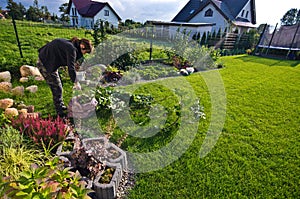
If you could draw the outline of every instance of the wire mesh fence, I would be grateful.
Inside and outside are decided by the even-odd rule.
[[[292,50],[300,50],[300,23],[290,26],[271,26],[267,25],[267,26],[261,38],[262,38],[259,44],[259,47],[275,49]]]

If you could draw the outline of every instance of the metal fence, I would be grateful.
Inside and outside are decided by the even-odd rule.
[[[287,50],[293,50],[297,51],[300,50],[300,23],[290,26],[280,26],[279,28],[278,24],[274,27],[267,25],[259,43],[258,47],[270,49]]]

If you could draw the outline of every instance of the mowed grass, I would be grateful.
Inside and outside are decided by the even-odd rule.
[[[194,74],[188,78],[201,99],[201,103],[205,106],[205,111],[208,115],[208,120],[200,122],[200,127],[196,138],[191,146],[179,160],[164,168],[150,173],[138,174],[136,187],[130,193],[129,198],[298,198],[300,194],[300,106],[300,66],[299,62],[278,60],[249,56],[237,56],[233,57],[223,57],[222,60],[227,67],[219,71],[223,79],[227,98],[227,111],[225,124],[217,144],[207,156],[200,158],[199,153],[208,126],[210,110],[209,95],[205,90],[205,85],[200,74]]]

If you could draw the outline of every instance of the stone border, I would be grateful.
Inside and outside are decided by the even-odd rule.
[[[120,163],[121,167],[123,171],[127,171],[128,169],[127,157],[125,152],[114,144],[109,142],[109,141],[107,138],[103,137],[100,137],[96,138],[86,138],[82,140],[83,147],[88,151],[92,153],[94,157],[95,157],[100,161],[100,162],[105,161],[113,163]],[[100,152],[101,156],[103,153],[104,157],[100,158],[102,159],[98,158],[100,154],[93,150],[88,147],[88,142],[92,142],[94,141],[99,141],[99,143],[103,143],[102,146],[104,146],[100,149],[104,150]],[[115,149],[119,154],[120,152],[120,156],[116,158],[111,158],[109,157],[109,153],[108,149],[111,148]],[[90,150],[92,151],[89,151]],[[105,157],[106,156],[108,157]]]
[[[93,190],[95,191],[97,198],[106,199],[113,199],[117,197],[117,191],[121,180],[123,175],[121,166],[119,163],[115,164],[116,163],[111,163],[107,162],[106,165],[107,166],[113,168],[115,168],[115,170],[111,180],[109,184],[100,184],[99,181],[102,175],[102,173],[99,174],[95,179],[93,183]]]

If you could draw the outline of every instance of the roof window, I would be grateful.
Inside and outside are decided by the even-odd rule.
[[[205,17],[212,17],[213,15],[213,11],[210,7],[205,13]]]

